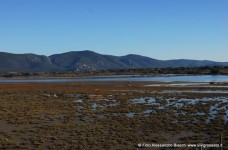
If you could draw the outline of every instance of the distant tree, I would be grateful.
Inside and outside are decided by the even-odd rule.
[[[219,69],[217,68],[211,68],[210,73],[213,74],[218,74],[219,73]]]
[[[13,74],[4,74],[3,77],[13,77]]]
[[[32,74],[28,72],[24,72],[26,73],[22,73],[22,76],[31,76]]]

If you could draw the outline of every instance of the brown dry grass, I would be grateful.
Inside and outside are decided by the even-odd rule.
[[[153,105],[138,104],[130,103],[128,99],[133,99],[143,97],[157,97],[156,101],[165,106],[166,102],[166,98],[175,97],[195,98],[212,97],[228,97],[228,94],[201,94],[193,93],[184,95],[175,93],[161,94],[160,91],[167,90],[187,90],[192,89],[196,90],[211,89],[208,87],[199,88],[171,87],[145,87],[142,85],[150,83],[142,82],[80,82],[76,83],[0,83],[0,148],[5,149],[137,149],[137,144],[142,142],[149,143],[170,143],[174,142],[183,143],[219,143],[219,134],[223,133],[225,139],[227,139],[228,131],[223,119],[224,112],[220,112],[218,116],[211,122],[207,124],[204,119],[210,114],[206,113],[207,116],[196,116],[193,114],[199,111],[208,112],[213,102],[203,104],[199,103],[193,106],[188,105],[180,109],[173,106],[168,109],[160,109]],[[146,115],[138,113],[147,110],[152,109],[157,112]],[[137,113],[132,119],[125,115],[130,112]],[[188,115],[176,115],[182,111],[186,111]],[[97,109],[91,109],[95,102],[97,105]],[[79,98],[84,102],[74,102]],[[174,122],[175,118],[178,122]],[[225,147],[228,143],[224,143]],[[196,123],[194,119],[198,120]]]

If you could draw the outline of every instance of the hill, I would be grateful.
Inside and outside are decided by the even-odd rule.
[[[148,57],[137,55],[130,54],[125,56],[120,56],[104,55],[93,52],[93,51],[86,50],[84,51],[73,51],[65,53],[60,54],[56,54],[49,56],[40,55],[32,54],[15,54],[0,52],[0,72],[40,72],[63,71],[72,71],[79,70],[77,71],[86,70],[97,70],[116,69],[139,68],[154,68],[175,67],[188,67],[211,66],[228,66],[228,62],[217,62],[205,60],[202,61],[198,60],[188,60],[184,59],[172,60],[159,60]]]

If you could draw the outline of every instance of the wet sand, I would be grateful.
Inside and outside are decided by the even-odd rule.
[[[223,148],[227,150],[228,142],[228,88],[222,87],[212,87],[217,85],[203,86],[175,86],[175,82],[173,86],[144,86],[155,84],[167,84],[159,82],[77,82],[75,83],[0,83],[0,149],[139,149],[138,143],[156,143],[160,144],[173,143],[178,143],[182,144],[191,143],[220,144],[219,135],[223,134]],[[188,149],[185,147],[180,148],[171,148],[174,149]]]

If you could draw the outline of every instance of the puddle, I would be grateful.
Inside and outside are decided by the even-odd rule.
[[[188,113],[185,111],[180,110],[182,111],[178,114],[185,115]]]
[[[226,124],[228,121],[228,109],[227,111],[228,103],[228,98],[226,97],[208,98],[209,97],[201,98],[190,99],[186,98],[180,98],[178,99],[174,97],[175,98],[172,98],[166,99],[166,103],[164,104],[157,102],[156,103],[155,97],[148,97],[142,98],[141,96],[141,98],[129,100],[130,103],[137,104],[153,105],[157,106],[157,109],[161,110],[168,109],[174,113],[177,113],[177,115],[186,115],[189,113],[188,112],[181,110],[178,114],[177,112],[174,108],[173,110],[172,107],[177,107],[175,108],[179,109],[183,107],[191,105],[193,108],[195,104],[199,103],[206,104],[210,102],[214,102],[215,103],[211,104],[209,112],[209,116],[206,120],[206,123],[208,123],[216,118],[220,110],[224,112],[224,120]],[[135,114],[149,114],[156,111],[149,109],[140,113],[135,113],[133,112],[125,114],[130,118],[133,118]],[[197,112],[195,115],[199,116],[203,116],[207,113],[199,111],[201,112]]]
[[[91,105],[92,110],[96,110],[98,108],[103,108],[112,107],[118,105],[119,103],[105,104],[101,104],[93,103],[92,107]]]
[[[182,91],[185,93],[203,93],[210,94],[208,93],[217,94],[226,94],[227,93],[228,95],[228,91],[220,90],[209,90],[197,91],[194,90],[190,91]]]
[[[152,112],[154,112],[154,110],[148,109],[148,110],[141,112],[144,114],[148,114]]]
[[[126,113],[126,116],[130,118],[133,118],[136,113],[130,112],[131,113]]]
[[[151,87],[156,86],[154,87],[161,86],[201,86],[210,85],[210,83],[176,83],[172,84],[156,84],[144,85],[146,86],[150,86]]]
[[[151,113],[156,111],[149,109],[148,109],[144,111],[139,113],[132,112],[126,113],[126,116],[130,118],[133,118],[136,114],[140,115],[144,115],[147,116]]]
[[[169,87],[217,87],[215,88],[219,87],[223,87],[228,88],[228,85],[213,84],[213,85],[209,83],[205,83],[206,82],[202,83],[182,83],[166,84],[153,84],[145,85],[143,86],[152,87],[158,87],[162,86]]]
[[[195,107],[193,106],[199,103],[207,105],[209,113],[201,110],[199,110],[199,112],[195,112],[196,117],[198,116],[206,116],[205,120],[207,124],[208,123],[209,123],[213,120],[219,115],[223,115],[225,123],[227,123],[228,121],[228,98],[226,97],[221,97],[211,98],[207,97],[201,98],[175,98],[177,97],[165,98],[164,97],[157,95],[159,96],[151,97],[142,97],[128,100],[129,104],[129,105],[134,104],[135,107],[138,104],[146,105],[148,108],[145,110],[141,112],[134,112],[124,113],[127,117],[132,118],[133,118],[137,115],[141,115],[148,116],[153,113],[157,113],[157,111],[161,111],[166,110],[170,111],[178,116],[179,115],[184,115],[182,116],[189,115],[187,114],[193,111],[186,111],[186,107]],[[98,108],[102,108],[106,109],[109,107],[115,107],[116,105],[120,105],[120,102],[109,97],[110,98],[103,98],[100,96],[90,95],[90,97],[93,97],[97,99],[88,100],[89,102],[89,107],[86,109],[97,110]],[[212,91],[214,90],[198,91],[192,90],[190,91],[180,91],[183,92],[187,92],[218,93],[228,93],[228,91],[218,90]],[[74,102],[81,104],[86,102],[82,99],[76,99]],[[77,106],[76,108],[81,111],[83,109],[85,109],[81,106]],[[197,118],[192,122],[197,122]]]
[[[211,93],[212,94],[228,94],[228,91],[224,90],[182,90],[184,91],[176,90],[165,90],[159,93],[200,93],[204,94],[202,93],[209,94]]]
[[[149,99],[149,97],[143,98],[144,97],[137,99],[133,99],[129,101],[136,104],[151,104],[156,102],[155,98],[150,97]]]
[[[81,99],[77,99],[79,100],[75,100],[74,102],[79,103],[83,103],[83,100]]]
[[[176,100],[174,99],[167,99],[168,103],[167,105],[174,105],[178,104],[180,106],[181,102],[183,105],[181,107],[183,107],[185,105],[193,105],[200,102],[208,102],[212,101],[226,103],[224,102],[228,102],[228,99],[224,97],[221,97],[217,98],[203,98],[199,99],[201,98],[191,99],[183,98]],[[169,101],[171,100],[171,102]]]
[[[98,106],[95,102],[92,106],[92,109],[95,110],[96,110]]]
[[[207,115],[203,112],[197,112],[196,115],[202,116]]]
[[[211,106],[210,109],[210,116],[207,118],[206,123],[208,123],[212,120],[216,118],[219,112],[217,111],[223,110],[224,114],[224,117],[223,117],[226,125],[228,121],[228,108],[227,110],[228,104],[224,106],[220,107],[218,107],[220,106],[218,105],[223,103],[221,102],[218,104],[216,104]]]

